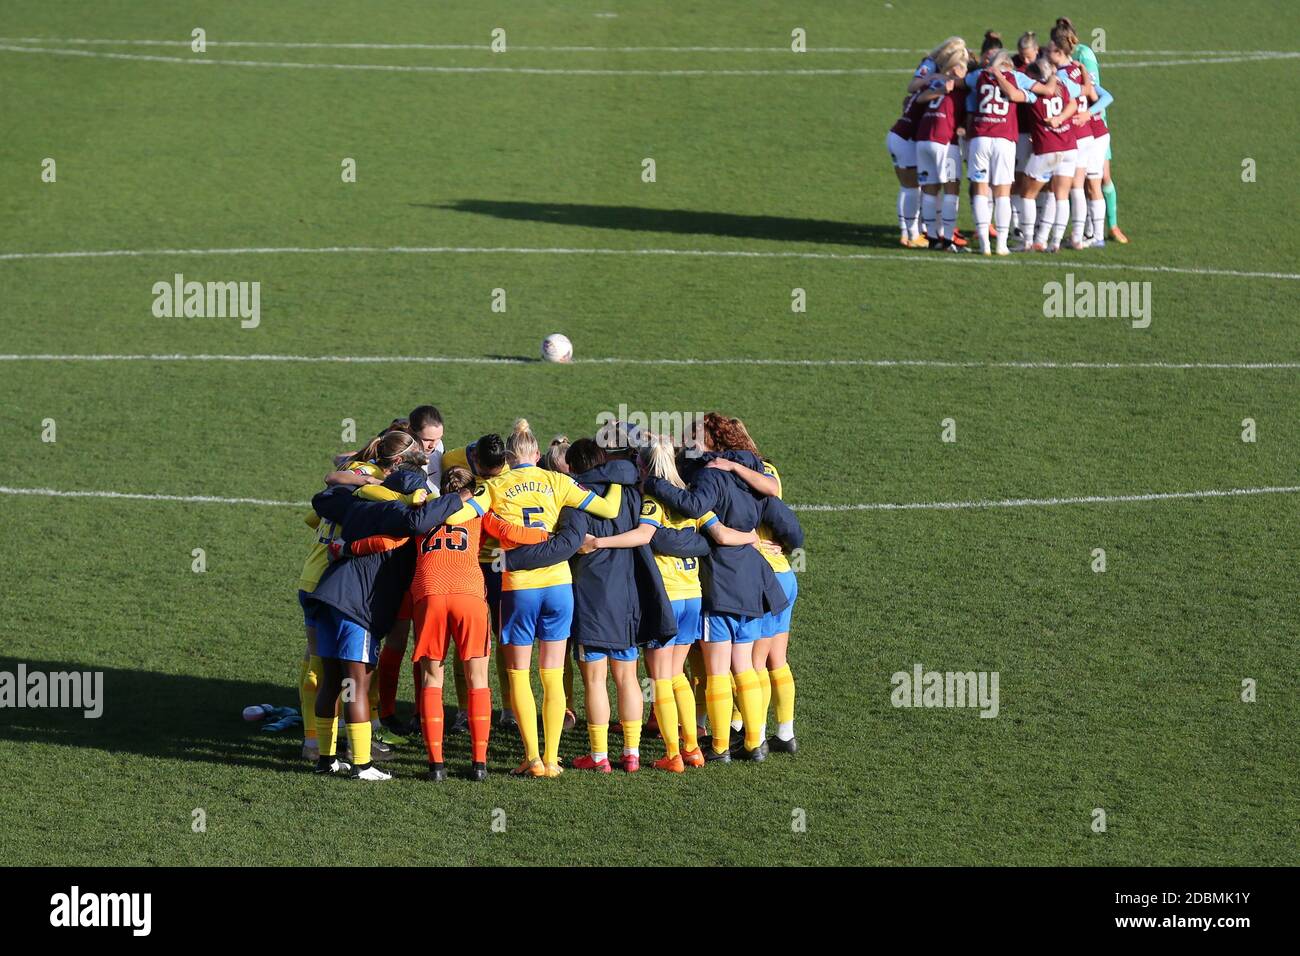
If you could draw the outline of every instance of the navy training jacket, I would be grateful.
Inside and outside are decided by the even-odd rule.
[[[709,613],[759,617],[766,613],[783,610],[789,602],[768,563],[754,546],[714,546],[701,564],[701,577],[706,609]],[[680,489],[657,477],[646,478],[644,491],[684,516],[698,518],[712,510],[724,525],[740,531],[753,531],[760,522],[760,500],[743,481],[729,472],[704,467],[716,454],[706,453],[696,459],[687,459],[682,477],[690,483],[690,488]],[[762,473],[762,461],[749,452],[729,452],[727,457]]]
[[[505,557],[507,570],[524,570],[543,567],[570,559],[574,582],[574,615],[572,635],[577,645],[620,650],[651,641],[676,636],[676,619],[648,545],[632,549],[603,549],[584,555],[576,554],[586,535],[610,536],[634,529],[639,524],[641,496],[634,486],[638,479],[636,467],[626,460],[613,460],[573,478],[581,485],[603,495],[611,483],[625,484],[619,515],[614,519],[601,519],[578,509],[564,508],[554,534],[547,542],[508,550]]]
[[[415,566],[414,541],[399,548],[374,554],[346,558],[330,564],[313,592],[306,597],[307,602],[331,606],[380,638],[391,630],[404,593],[409,589]],[[423,505],[413,508],[400,501],[374,501],[356,497],[352,486],[336,486],[319,493],[312,499],[312,506],[321,517],[339,525],[343,539],[350,542],[375,534],[402,537],[421,536],[441,524],[464,505],[458,494],[427,499]],[[415,472],[395,472],[412,478],[420,488],[425,487],[422,477]]]

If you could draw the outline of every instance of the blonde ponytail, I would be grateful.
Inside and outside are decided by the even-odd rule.
[[[566,471],[566,455],[571,444],[569,438],[565,435],[557,435],[551,442],[549,447],[542,460],[543,466],[552,471]]]
[[[506,451],[513,468],[524,461],[535,462],[539,456],[539,446],[536,438],[531,429],[528,421],[524,417],[516,420],[511,433],[506,442]]]
[[[932,51],[930,58],[936,63],[936,73],[946,73],[955,62],[964,62],[970,57],[965,41],[960,37],[950,37]]]
[[[648,474],[661,478],[678,488],[685,488],[686,486],[677,469],[675,457],[675,450],[671,439],[665,436],[654,436],[639,450],[639,459]]]

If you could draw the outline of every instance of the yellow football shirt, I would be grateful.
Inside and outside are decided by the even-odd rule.
[[[451,468],[457,467],[469,470],[476,478],[480,477],[469,461],[469,445],[444,452],[442,456],[442,468],[444,476]],[[484,530],[480,530],[480,548],[478,559],[480,564],[491,565],[501,548],[500,542]],[[480,484],[475,487],[475,500],[482,501],[480,497],[483,486]]]
[[[790,572],[791,567],[785,554],[771,555],[766,552],[761,552],[775,572]],[[782,497],[781,479],[777,470],[770,462],[763,461],[763,470],[766,475],[775,479],[778,484],[778,492],[777,497]],[[760,539],[764,541],[774,541],[771,528],[766,525],[761,525],[756,529]]]
[[[470,467],[468,457],[467,447],[462,447],[446,451],[442,454],[443,473],[455,467],[464,468],[474,473],[474,470]]]
[[[311,512],[303,519],[313,531],[313,540],[301,572],[298,588],[309,593],[314,590],[329,564],[328,545],[338,537],[339,528],[335,523],[322,520],[315,512]],[[382,485],[362,485],[353,494],[371,500],[395,500],[400,498],[410,505],[419,505],[428,495],[421,489],[406,496]],[[360,473],[382,478],[382,470],[365,462]],[[347,469],[356,471],[356,467]]]
[[[669,599],[674,601],[702,597],[697,557],[682,558],[656,554],[655,559]],[[701,533],[711,524],[719,520],[711,510],[699,518],[683,517],[667,508],[655,498],[646,495],[643,499],[639,523],[675,530],[693,529]]]
[[[517,526],[539,528],[554,531],[561,509],[567,507],[585,510],[599,518],[612,519],[617,516],[621,505],[622,485],[612,484],[604,498],[582,488],[568,475],[525,463],[486,481],[492,508],[501,519]],[[569,584],[572,580],[568,562],[561,562],[548,567],[524,571],[504,571],[502,579],[502,590],[522,590]]]

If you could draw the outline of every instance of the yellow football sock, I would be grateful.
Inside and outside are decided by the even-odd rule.
[[[525,750],[526,759],[531,761],[539,759],[537,724],[537,711],[528,670],[508,670],[509,687],[511,708],[516,718]]]
[[[308,681],[311,687],[312,699],[312,709],[314,714],[314,700],[324,676],[323,663],[321,657],[317,655],[314,655],[309,658],[308,665]]]
[[[730,717],[732,706],[731,678],[729,674],[711,675],[707,676],[706,696],[707,710],[712,732],[712,749],[717,753],[721,753],[729,749],[730,737]]]
[[[686,660],[686,669],[689,674],[689,685],[694,696],[697,714],[707,713],[705,696],[706,684],[706,674],[700,640],[692,644]]]
[[[639,754],[639,745],[643,720],[637,720],[620,720],[624,737],[624,753],[634,752]]]
[[[666,755],[671,758],[680,754],[679,742],[678,709],[673,688],[673,681],[666,679],[656,679],[654,683],[655,691],[654,712],[665,747]]]
[[[737,723],[743,721],[743,716],[739,708],[739,698],[737,682],[733,674],[730,682],[731,686],[733,705],[730,720],[733,726]]]
[[[369,708],[369,717],[372,721],[378,719],[379,715],[379,702],[380,694],[378,672],[371,674],[372,678],[369,682],[368,694]]]
[[[676,705],[676,715],[679,722],[683,746],[688,751],[698,750],[696,699],[688,678],[683,674],[677,674],[671,683]]]
[[[566,704],[575,700],[575,668],[573,664],[573,658],[570,656],[566,656],[564,670],[564,680],[563,684],[566,700]]]
[[[314,721],[315,725],[315,734],[319,742],[319,755],[332,757],[336,755],[337,747],[337,739],[338,721],[337,717],[316,717]]]
[[[761,696],[761,705],[762,721],[765,726],[767,717],[769,712],[772,694],[770,677],[768,671],[765,667],[755,669]]]
[[[353,766],[363,766],[371,762],[372,727],[368,720],[358,723],[347,723],[347,732]]]
[[[317,734],[314,717],[316,692],[317,685],[316,676],[310,669],[310,659],[304,658],[301,663],[299,674],[299,684],[300,712],[303,717],[304,735],[305,740],[317,739]]]
[[[538,669],[543,691],[542,717],[545,740],[544,762],[548,764],[558,763],[558,752],[563,725],[566,702],[563,681],[563,667]]]
[[[608,724],[596,724],[588,723],[587,727],[589,736],[590,750],[593,757],[600,755],[607,755],[608,747]]]
[[[744,724],[745,747],[749,750],[757,748],[763,739],[762,700],[758,677],[751,668],[735,676],[739,700],[739,706]]]
[[[790,723],[794,721],[795,701],[795,682],[790,668],[788,664],[770,671],[773,701],[775,705],[775,716],[778,723]]]

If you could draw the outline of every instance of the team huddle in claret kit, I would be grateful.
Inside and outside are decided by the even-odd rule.
[[[526,420],[518,419],[505,439],[490,433],[457,449],[443,450],[443,416],[426,404],[390,425],[364,448],[336,459],[306,518],[313,536],[298,586],[307,642],[299,673],[306,756],[318,774],[381,782],[393,775],[376,765],[393,755],[386,735],[424,738],[431,781],[445,781],[444,732],[469,734],[471,780],[486,780],[493,706],[488,663],[493,651],[503,697],[496,727],[518,733],[525,756],[511,775],[552,779],[563,773],[559,754],[562,731],[575,727],[575,670],[583,683],[589,751],[571,760],[571,767],[605,773],[640,769],[644,698],[638,668],[642,659],[653,688],[652,716],[643,729],[662,738],[663,755],[652,766],[668,772],[797,751],[794,727],[795,686],[786,655],[797,585],[790,558],[803,548],[803,529],[782,498],[780,473],[758,451],[742,420],[714,413],[696,416],[675,439],[623,422],[610,422],[589,438],[555,438],[544,452]],[[399,720],[394,706],[409,650],[417,710],[411,722]],[[611,681],[616,697],[622,755],[610,759]],[[444,693],[444,662],[454,653],[455,707]],[[540,718],[531,676],[535,657],[541,686]],[[767,716],[774,707],[777,733],[768,739]]]
[[[887,134],[887,146],[899,183],[897,210],[902,246],[958,252],[969,248],[957,227],[963,163],[981,254],[1009,255],[1011,237],[1020,239],[1014,251],[1058,252],[1063,244],[1070,249],[1104,248],[1107,227],[1115,242],[1129,242],[1117,223],[1117,199],[1111,176],[1111,135],[1105,112],[1114,100],[1101,84],[1096,55],[1077,38],[1072,21],[1062,16],[1051,30],[1050,41],[1041,47],[1034,32],[1023,33],[1013,55],[1004,49],[999,33],[987,32],[977,59],[959,36],[945,40],[920,62],[908,87],[900,116]]]

